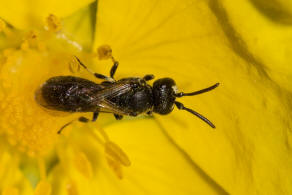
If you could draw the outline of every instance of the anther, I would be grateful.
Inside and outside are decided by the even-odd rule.
[[[120,147],[114,143],[110,141],[109,141],[105,143],[105,152],[108,156],[109,157],[113,160],[120,163],[125,166],[130,166],[131,164],[131,163],[128,157]]]
[[[112,58],[112,50],[110,46],[108,45],[104,45],[100,46],[97,50],[98,56],[100,60],[103,60]]]
[[[48,30],[54,32],[58,32],[61,28],[61,23],[59,19],[59,17],[58,19],[55,15],[51,14],[47,17],[46,21]]]
[[[49,183],[47,183],[49,182],[45,180],[41,180],[37,185],[35,191],[35,195],[50,195],[52,190],[51,184]]]
[[[87,178],[92,178],[93,174],[92,166],[90,162],[85,153],[81,152],[77,152],[75,155],[74,162],[75,160],[75,165],[77,169],[81,174]]]
[[[1,19],[0,20],[0,32],[4,32],[4,34],[7,27],[6,23]]]
[[[72,60],[71,60],[68,62],[69,66],[69,70],[73,73],[81,71],[80,70],[80,64],[76,58],[77,57],[73,57]]]
[[[5,21],[0,18],[0,34],[2,32],[7,36],[8,36],[12,35],[12,31],[11,30]]]
[[[110,158],[106,158],[108,165],[119,179],[122,179],[123,178],[123,174],[121,164],[115,161]]]

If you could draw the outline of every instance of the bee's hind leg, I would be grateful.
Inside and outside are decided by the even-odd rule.
[[[92,122],[95,122],[97,119],[99,115],[99,112],[94,112],[93,115]]]
[[[114,115],[115,119],[117,120],[121,120],[123,117],[123,115],[115,114]]]
[[[96,73],[91,70],[81,62],[81,61],[78,57],[74,56],[80,65],[81,66],[85,69],[91,74],[95,76],[97,78],[102,79],[104,80],[112,83],[116,81],[111,77],[106,76],[102,74]]]
[[[77,120],[80,122],[85,123],[90,122],[90,120],[87,118],[82,116],[77,119],[75,119],[67,123],[60,128],[57,133],[60,134],[62,133],[60,132],[64,131],[62,130]],[[95,122],[97,120],[99,113],[100,112],[94,112],[93,114],[93,118],[92,118],[91,122]]]
[[[110,71],[110,76],[113,80],[114,79],[114,75],[118,67],[119,63],[120,62],[116,61],[112,56],[112,60],[114,64],[113,65]]]

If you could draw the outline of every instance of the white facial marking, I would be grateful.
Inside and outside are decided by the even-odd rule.
[[[173,85],[172,88],[176,94],[177,92],[178,94],[178,89],[176,85]]]

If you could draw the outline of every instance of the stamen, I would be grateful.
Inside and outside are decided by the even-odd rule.
[[[108,45],[104,45],[100,46],[97,50],[98,56],[100,60],[104,60],[112,58],[112,50],[110,46]]]
[[[36,189],[35,190],[35,195],[50,195],[52,190],[51,188],[52,188],[50,183],[49,183],[45,180],[41,180],[37,185]]]
[[[6,28],[6,24],[1,18],[0,20],[0,32],[4,32]]]
[[[20,46],[21,50],[26,51],[29,49],[29,44],[28,40],[24,40],[21,44]]]
[[[92,178],[93,174],[92,166],[85,153],[81,152],[79,152],[75,154],[75,160],[74,158],[75,165],[78,171],[84,176],[89,179]]]
[[[19,190],[17,188],[11,187],[7,187],[9,188],[4,188],[3,192],[2,190],[2,195],[19,195]]]
[[[57,32],[60,31],[61,27],[61,23],[59,19],[59,17],[58,19],[55,15],[51,14],[47,17],[46,21],[48,30],[53,32]]]
[[[6,35],[10,35],[11,31],[10,30],[7,26],[6,22],[4,21],[0,18],[0,34],[2,32]]]
[[[113,161],[118,162],[125,166],[130,166],[131,164],[131,162],[128,157],[120,147],[114,143],[110,141],[105,143],[105,151],[106,155],[113,160]]]
[[[119,165],[121,164],[115,161],[110,158],[107,158],[107,162],[109,166],[113,171],[118,178],[121,179],[123,178],[123,174],[121,165]]]
[[[75,183],[76,182],[72,181],[66,185],[67,194],[70,195],[78,195],[79,194]]]
[[[30,31],[27,35],[23,42],[22,43],[20,47],[23,51],[26,51],[31,48],[32,50],[32,48],[37,49],[41,51],[44,51],[46,47],[45,48],[45,43],[39,40],[39,33],[35,31]]]
[[[107,143],[109,141],[109,137],[105,131],[100,127],[97,128],[97,129],[102,136]]]
[[[114,172],[116,176],[120,179],[122,179],[123,175],[122,173],[122,169],[121,165],[122,165],[127,167],[131,165],[131,162],[128,157],[122,149],[116,144],[111,141],[106,133],[102,128],[98,128],[98,131],[102,136],[104,138],[105,142],[101,140],[97,134],[93,131],[90,131],[97,141],[104,146],[105,153],[106,155],[106,159],[109,166]]]
[[[45,163],[43,158],[39,158],[38,160],[38,164],[40,173],[40,177],[42,180],[46,180],[47,175],[46,174],[46,168]]]
[[[80,70],[80,64],[76,58],[76,57],[73,56],[71,60],[68,62],[69,66],[69,70],[73,73],[81,71]]]

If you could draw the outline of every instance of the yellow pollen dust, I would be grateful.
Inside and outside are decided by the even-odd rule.
[[[10,48],[0,51],[0,108],[1,115],[0,120],[0,133],[5,135],[9,143],[19,149],[19,151],[24,152],[31,156],[45,154],[52,148],[58,137],[57,132],[69,119],[66,117],[57,117],[48,112],[35,102],[35,91],[49,78],[58,74],[69,74],[68,66],[66,66],[68,57],[73,54],[65,54],[66,47],[62,53],[52,53],[44,46],[46,40],[40,40],[41,35],[47,33],[42,31],[29,31],[19,44],[20,47]],[[20,37],[23,34],[15,32],[12,36]],[[72,47],[69,43],[67,47]]]
[[[55,15],[51,14],[47,17],[46,21],[48,30],[53,32],[57,32],[61,30],[61,22]]]
[[[50,48],[50,45],[54,45],[54,41],[58,44],[59,39],[52,39],[56,32],[60,33],[61,27],[61,22],[56,16],[50,15],[46,21],[47,28],[51,37],[47,37],[48,33],[41,30],[37,31],[31,31],[19,42],[19,46],[0,51],[0,111],[1,115],[0,120],[0,133],[6,137],[9,143],[28,155],[39,159],[39,166],[41,179],[36,188],[35,195],[43,194],[42,195],[51,194],[51,186],[46,177],[46,168],[42,156],[48,153],[54,146],[60,135],[57,133],[63,125],[71,121],[76,121],[76,116],[72,115],[64,115],[47,109],[38,104],[35,98],[36,91],[51,77],[59,75],[67,75],[80,70],[80,65],[76,58],[72,57],[72,53],[67,52],[74,50],[72,44],[64,45],[64,51],[54,51],[54,47]],[[120,180],[123,176],[122,171],[122,166],[129,167],[131,163],[127,155],[119,146],[109,139],[109,137],[103,129],[98,128],[99,136],[93,133],[99,143],[104,147],[105,157],[109,166]],[[85,153],[77,151],[75,155],[74,162],[75,166],[79,172],[87,178],[93,178],[93,165],[89,160]],[[110,59],[117,64],[112,55],[112,50],[109,45],[104,45],[98,48],[98,54],[100,59]],[[0,22],[0,30],[6,29],[6,24]],[[7,190],[8,194],[18,193],[12,188]],[[13,36],[19,36],[23,35],[13,33]],[[82,55],[80,52],[77,56]],[[49,45],[46,41],[50,41]],[[100,134],[103,139],[100,139]]]
[[[108,45],[104,45],[100,46],[97,50],[98,56],[100,60],[104,60],[112,58],[112,50],[110,46]]]
[[[22,43],[21,46],[20,46],[23,51],[28,51],[30,49],[36,49],[42,51],[46,50],[45,49],[45,43],[40,40],[39,39],[39,33],[36,31],[30,31],[26,36],[26,37]]]

